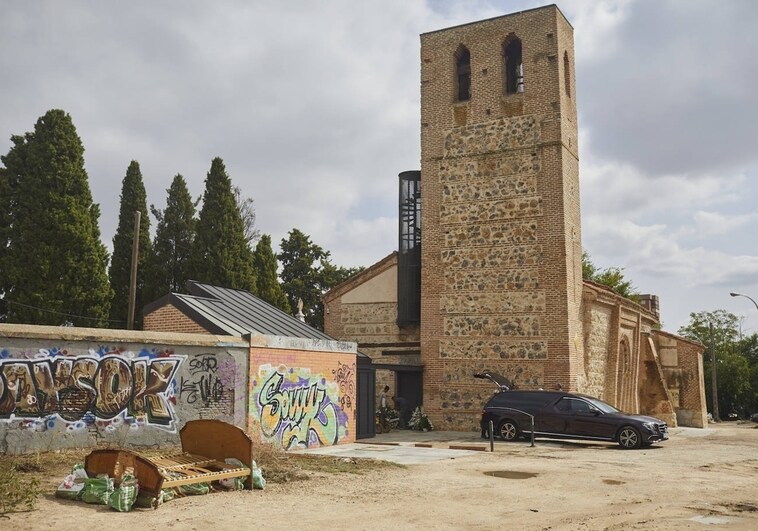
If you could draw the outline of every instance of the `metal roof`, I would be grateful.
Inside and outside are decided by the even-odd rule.
[[[172,297],[203,322],[199,323],[212,332],[237,336],[249,333],[326,340],[335,340],[333,338],[275,307],[244,290],[225,288],[201,283],[196,281],[188,281],[188,288],[191,295],[172,293]]]

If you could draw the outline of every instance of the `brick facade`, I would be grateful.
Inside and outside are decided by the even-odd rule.
[[[325,331],[334,337],[353,340],[378,363],[419,363],[423,368],[423,403],[435,426],[442,429],[477,430],[481,406],[493,392],[491,384],[473,378],[473,374],[486,369],[504,374],[520,388],[560,388],[597,396],[630,413],[644,412],[659,415],[671,424],[701,426],[705,413],[700,345],[654,330],[658,327],[657,300],[646,309],[600,285],[582,280],[576,97],[574,73],[573,29],[554,5],[421,35],[421,325],[410,333],[396,326],[397,298],[372,296],[366,285],[398,263],[393,254],[324,296],[327,312]],[[505,46],[520,38],[523,66],[523,91],[511,92],[504,83]],[[392,343],[394,349],[420,350],[419,360],[409,355],[390,362],[386,349]],[[458,75],[470,71],[470,94],[462,99]],[[377,372],[377,388],[393,379]],[[470,57],[470,66],[457,64],[461,57]]]
[[[173,305],[167,304],[144,316],[143,323],[143,330],[150,331],[159,331],[181,333],[209,333],[206,329],[183,313]]]
[[[473,379],[471,373],[486,368],[509,375],[521,386],[577,388],[575,375],[583,340],[578,318],[582,295],[576,112],[575,100],[564,92],[564,76],[573,76],[573,30],[555,6],[551,6],[421,35],[422,274],[421,359],[424,366],[424,401],[426,410],[441,428],[473,429],[471,410],[482,402],[446,398],[488,394],[487,384]],[[522,42],[524,92],[505,93],[503,45],[515,36]],[[470,51],[471,93],[468,101],[456,101],[456,52],[463,45]],[[570,69],[565,73],[562,57],[567,52]]]

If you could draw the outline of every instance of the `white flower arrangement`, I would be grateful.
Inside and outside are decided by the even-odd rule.
[[[412,429],[418,431],[433,431],[434,429],[433,425],[429,418],[426,415],[422,406],[418,406],[414,411],[407,425]]]

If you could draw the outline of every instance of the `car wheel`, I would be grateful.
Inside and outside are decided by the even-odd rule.
[[[513,421],[509,419],[506,419],[499,424],[498,431],[499,436],[502,440],[507,441],[513,441],[517,439],[519,435],[518,425]]]
[[[618,438],[618,442],[621,447],[625,449],[635,449],[640,448],[642,441],[639,430],[631,426],[623,426],[619,432]]]

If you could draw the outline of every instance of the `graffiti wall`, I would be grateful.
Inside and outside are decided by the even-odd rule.
[[[252,349],[249,402],[250,424],[253,435],[258,434],[262,440],[287,449],[299,447],[326,446],[355,441],[356,419],[356,358],[354,353],[279,351]]]
[[[166,446],[178,443],[178,431],[186,421],[198,418],[215,418],[244,426],[247,420],[247,344],[240,343],[239,348],[217,347],[215,335],[189,344],[180,337],[171,342],[169,334],[162,334],[163,344],[157,344],[149,332],[99,331],[103,337],[93,337],[92,330],[78,338],[76,330],[66,329],[66,340],[60,337],[60,327],[24,327],[34,330],[34,338],[10,334],[2,335],[10,325],[0,325],[0,453],[22,453],[70,447],[85,447],[105,443],[126,446]],[[115,334],[132,336],[130,341],[118,341]]]

